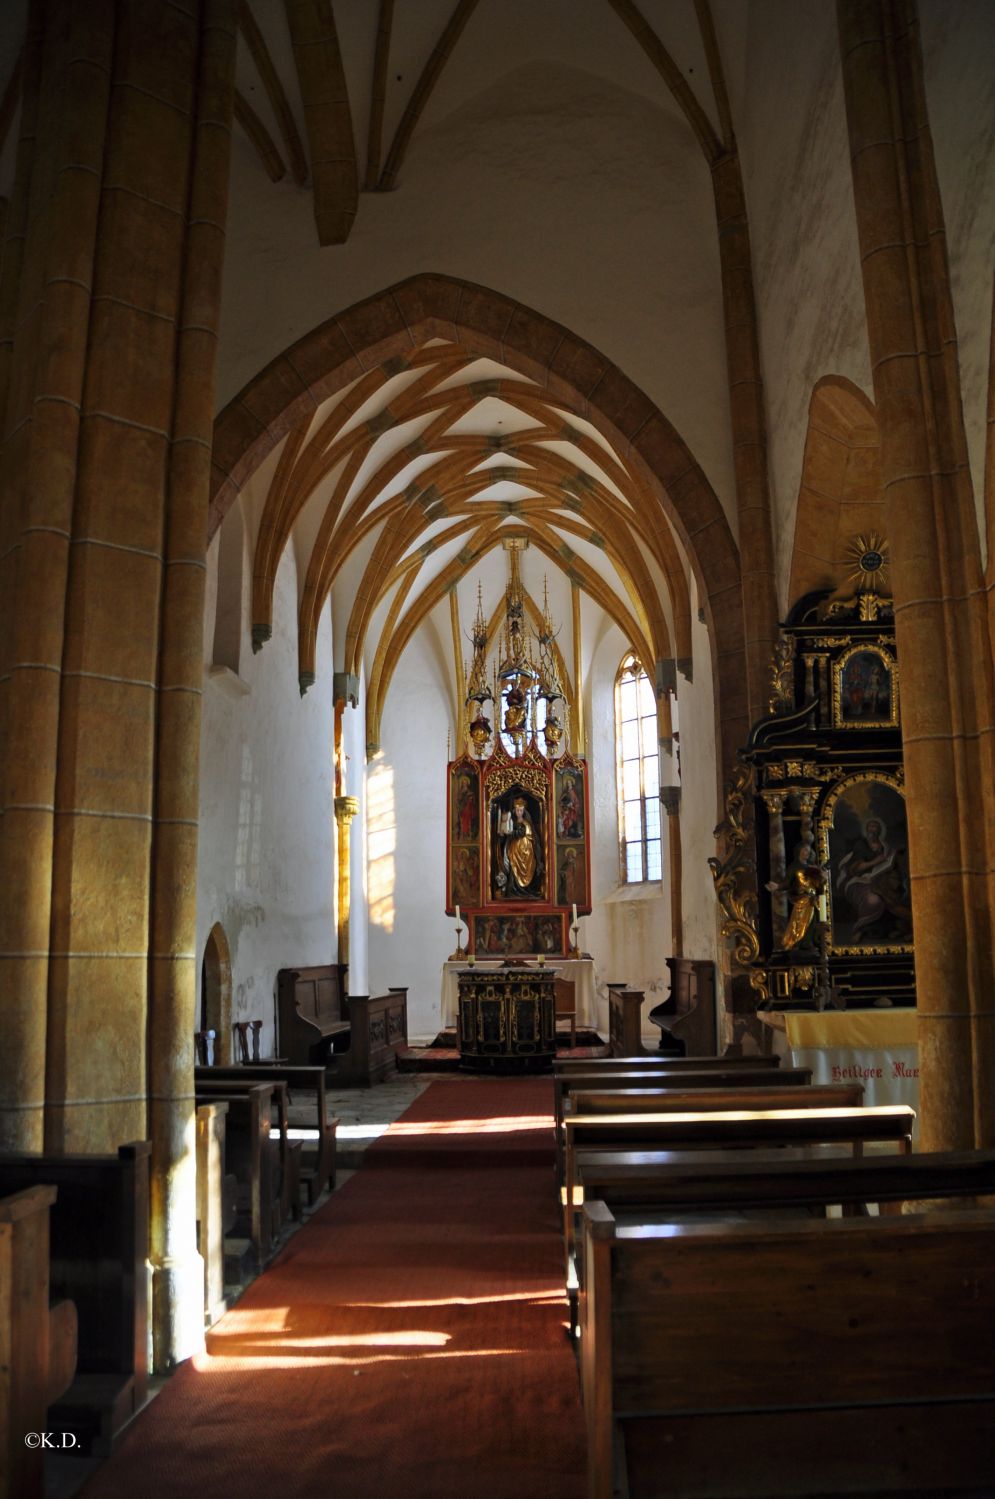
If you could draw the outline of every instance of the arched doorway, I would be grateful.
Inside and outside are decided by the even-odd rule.
[[[202,959],[199,1027],[201,1031],[215,1031],[214,1060],[216,1065],[229,1065],[232,1058],[231,962],[227,937],[220,923],[215,923],[209,934]]]

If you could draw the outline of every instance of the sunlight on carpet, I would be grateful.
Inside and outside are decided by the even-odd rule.
[[[524,1115],[508,1117],[470,1118],[430,1122],[407,1123],[397,1122],[390,1127],[389,1133],[391,1137],[435,1136],[459,1134],[501,1134],[540,1129],[552,1129],[554,1116],[550,1115]]]
[[[552,1171],[552,1083],[547,1078],[433,1082],[366,1153],[363,1166],[323,1204],[207,1336],[207,1351],[182,1365],[122,1437],[108,1462],[93,1474],[81,1499],[204,1499],[222,1466],[226,1485],[242,1499],[271,1499],[284,1491],[299,1499],[385,1499],[581,1499],[585,1489],[586,1445],[575,1360],[566,1334],[562,1247]]]

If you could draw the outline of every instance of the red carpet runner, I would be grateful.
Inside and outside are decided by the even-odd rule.
[[[581,1499],[584,1489],[584,1436],[576,1370],[564,1330],[562,1258],[552,1177],[551,1083],[544,1079],[435,1082],[368,1154],[368,1163],[339,1190],[208,1336],[208,1353],[179,1370],[84,1489],[85,1499],[210,1499],[221,1494],[239,1499]]]

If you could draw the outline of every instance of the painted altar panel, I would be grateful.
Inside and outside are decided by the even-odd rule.
[[[481,761],[465,755],[449,765],[447,827],[447,909],[451,914],[458,904],[468,929],[468,951],[483,955],[565,955],[569,946],[569,915],[574,904],[580,913],[590,911],[587,763],[568,754],[550,761],[533,742],[519,757],[510,756],[499,739],[491,756]]]
[[[859,953],[912,951],[912,921],[905,798],[895,779],[867,774],[844,780],[827,796],[820,823],[820,855],[829,872],[830,948],[834,952]]]
[[[897,726],[899,720],[897,664],[892,654],[883,646],[858,643],[839,654],[833,664],[833,723],[836,728],[865,728]]]
[[[533,955],[561,955],[566,952],[567,918],[563,913],[554,912],[540,916],[520,914],[492,915],[476,915],[472,918],[471,949],[478,956]]]
[[[481,792],[479,768],[471,758],[465,757],[450,765],[448,782],[447,909],[451,912],[456,905],[468,909],[478,906],[481,899],[481,818],[480,814]]]

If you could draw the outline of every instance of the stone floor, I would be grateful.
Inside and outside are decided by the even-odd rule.
[[[360,1166],[363,1154],[436,1078],[431,1072],[395,1076],[370,1088],[353,1088],[330,1091],[327,1095],[328,1118],[338,1118],[336,1157],[339,1170],[350,1170]],[[292,1105],[289,1112],[291,1128],[294,1123],[294,1109]]]

